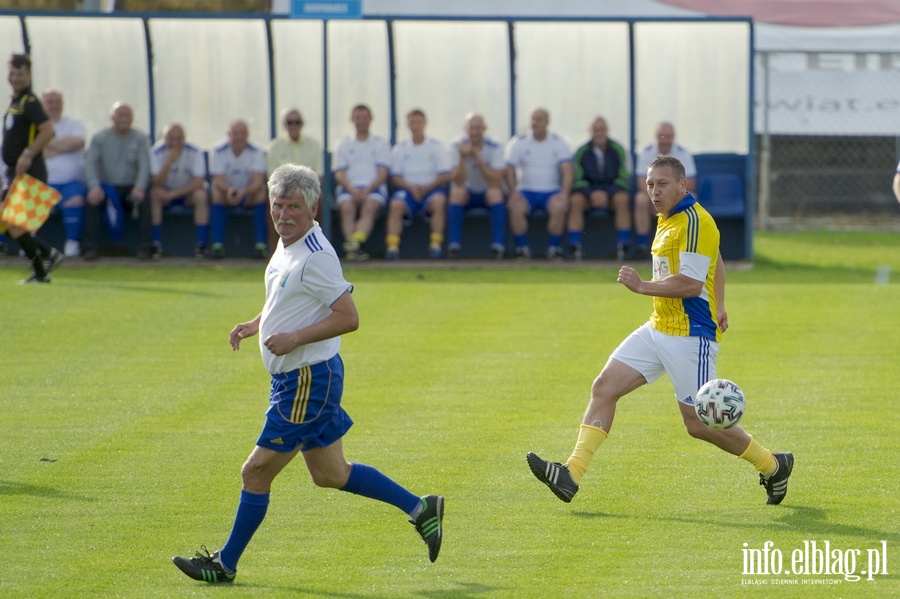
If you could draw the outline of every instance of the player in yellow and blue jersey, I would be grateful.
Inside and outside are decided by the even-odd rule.
[[[672,382],[683,421],[689,435],[714,445],[751,463],[760,474],[760,484],[766,488],[768,504],[778,504],[785,498],[794,459],[791,453],[773,453],[762,446],[739,426],[724,430],[711,429],[699,420],[693,406],[695,393],[706,382],[716,377],[716,362],[720,336],[729,327],[724,302],[725,272],[719,249],[719,232],[712,218],[686,189],[684,165],[674,157],[660,156],[648,167],[647,190],[658,216],[657,232],[652,245],[653,277],[647,282],[630,266],[622,266],[616,280],[634,293],[652,296],[654,309],[649,321],[626,338],[613,353],[592,386],[591,396],[573,453],[565,464],[546,461],[529,452],[526,459],[534,475],[565,502],[571,502],[594,454],[610,433],[618,399],[667,373]]]

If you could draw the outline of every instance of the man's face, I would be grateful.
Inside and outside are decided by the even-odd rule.
[[[591,130],[591,136],[593,145],[601,148],[605,148],[608,142],[608,126],[605,120],[601,119],[597,119],[592,123]]]
[[[486,128],[483,118],[476,116],[468,120],[466,128],[466,132],[471,142],[479,144],[483,139]]]
[[[426,120],[422,115],[414,114],[408,117],[408,127],[412,135],[415,137],[423,136],[426,124]]]
[[[229,139],[233,153],[238,154],[242,152],[248,146],[249,130],[246,124],[242,123],[234,123],[229,130]]]
[[[669,155],[671,152],[674,140],[674,129],[668,125],[661,125],[657,131],[656,139],[658,144],[660,154]]]
[[[168,129],[165,135],[165,144],[167,148],[172,151],[179,151],[184,148],[185,140],[185,134],[183,129],[179,126],[173,126]]]
[[[29,68],[25,66],[19,67],[15,67],[9,64],[8,71],[8,81],[16,95],[25,90],[31,83],[31,73]]]
[[[120,134],[127,134],[131,129],[133,121],[133,113],[130,107],[126,105],[121,105],[116,107],[113,111],[111,118],[114,130]]]
[[[292,140],[297,141],[300,137],[304,123],[300,113],[296,111],[291,111],[285,117],[283,123],[285,129]]]
[[[288,197],[281,196],[271,199],[270,210],[274,226],[284,245],[287,246],[303,237],[313,227],[316,208],[315,204],[311,207],[307,206],[300,192],[296,192]]]
[[[534,110],[531,116],[531,128],[534,136],[541,138],[545,136],[547,132],[549,123],[549,114],[544,110]]]
[[[364,135],[368,134],[372,117],[369,110],[359,108],[352,111],[351,118],[357,132],[357,134]]]
[[[42,101],[45,111],[52,120],[57,120],[61,117],[63,109],[63,100],[61,94],[54,92],[50,92],[42,95]]]
[[[649,169],[646,181],[647,191],[655,210],[659,214],[668,215],[671,211],[686,195],[685,181],[677,179],[673,170],[670,166],[655,166]]]

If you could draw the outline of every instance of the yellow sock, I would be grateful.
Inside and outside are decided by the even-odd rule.
[[[759,444],[756,440],[751,437],[750,443],[745,451],[738,457],[751,463],[755,469],[766,477],[771,476],[777,469],[777,463],[772,452]]]
[[[430,247],[439,247],[443,244],[444,235],[443,233],[433,232],[430,235]]]
[[[398,250],[400,243],[400,236],[396,235],[386,235],[386,250]]]
[[[572,454],[567,461],[568,468],[573,480],[576,484],[580,484],[581,479],[586,472],[595,452],[607,437],[607,432],[600,428],[595,426],[582,424],[580,427],[579,436]]]
[[[352,238],[357,241],[361,244],[365,243],[367,239],[367,234],[360,230],[358,230],[353,233]]]

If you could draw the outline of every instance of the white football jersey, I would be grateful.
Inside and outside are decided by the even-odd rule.
[[[166,188],[171,190],[178,189],[187,185],[196,177],[206,177],[206,167],[203,152],[199,147],[186,142],[180,156],[169,168]],[[169,151],[165,144],[165,140],[161,139],[152,147],[150,157],[151,175],[155,176],[160,173]]]
[[[409,183],[413,185],[424,185],[433,182],[439,175],[450,172],[450,161],[443,144],[434,138],[426,137],[422,144],[414,144],[411,139],[405,140],[394,147],[391,164],[391,174],[401,176]]]
[[[48,175],[48,183],[52,185],[59,185],[74,181],[84,181],[84,149],[73,152],[68,152],[45,158]],[[54,124],[55,138],[76,137],[86,140],[86,131],[81,121],[68,116],[62,116],[59,122]]]
[[[555,192],[560,189],[561,181],[560,165],[566,162],[571,162],[573,158],[567,142],[560,136],[549,131],[544,140],[539,141],[535,139],[531,133],[519,135],[511,139],[506,148],[506,164],[519,170],[518,186],[519,190],[542,192]]]
[[[504,154],[504,149],[499,141],[486,136],[480,151],[482,159],[489,168],[502,171],[505,165]],[[474,158],[468,157],[466,161],[466,188],[475,193],[481,193],[487,190],[488,185]],[[468,136],[464,135],[453,141],[450,150],[450,156],[451,168],[456,168],[460,162],[460,154],[458,148],[460,144],[468,141]]]
[[[359,140],[354,134],[343,138],[337,145],[334,156],[333,172],[345,170],[347,178],[353,187],[367,187],[377,176],[378,167],[382,167],[390,170],[391,152],[390,145],[384,138],[370,134],[365,141]]]
[[[226,140],[216,146],[213,150],[210,157],[210,175],[225,175],[226,180],[231,187],[240,188],[248,186],[251,180],[251,175],[257,172],[265,174],[266,170],[265,153],[261,148],[249,142],[240,156],[235,156],[231,148],[230,142]]]

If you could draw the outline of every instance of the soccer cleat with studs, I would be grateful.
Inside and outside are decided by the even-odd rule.
[[[435,562],[439,554],[442,542],[442,521],[444,510],[444,497],[436,495],[428,495],[421,498],[424,508],[421,514],[414,520],[409,521],[415,526],[416,530],[428,547],[428,555],[431,562]]]
[[[46,284],[51,282],[51,276],[48,274],[44,276],[40,276],[34,273],[28,277],[19,281],[18,285],[41,284]]]
[[[778,465],[778,469],[771,476],[767,478],[760,474],[760,485],[764,486],[767,494],[766,504],[770,505],[776,505],[780,504],[787,494],[788,479],[792,471],[794,460],[792,453],[775,453],[774,456]]]
[[[545,461],[535,454],[529,451],[526,458],[529,466],[532,472],[537,479],[547,485],[556,496],[564,502],[569,503],[577,492],[579,487],[572,479],[567,465]]]
[[[236,572],[228,572],[220,560],[220,551],[210,554],[205,546],[201,546],[202,554],[199,550],[193,558],[173,557],[172,561],[181,571],[192,579],[209,583],[232,583],[236,576]]]

